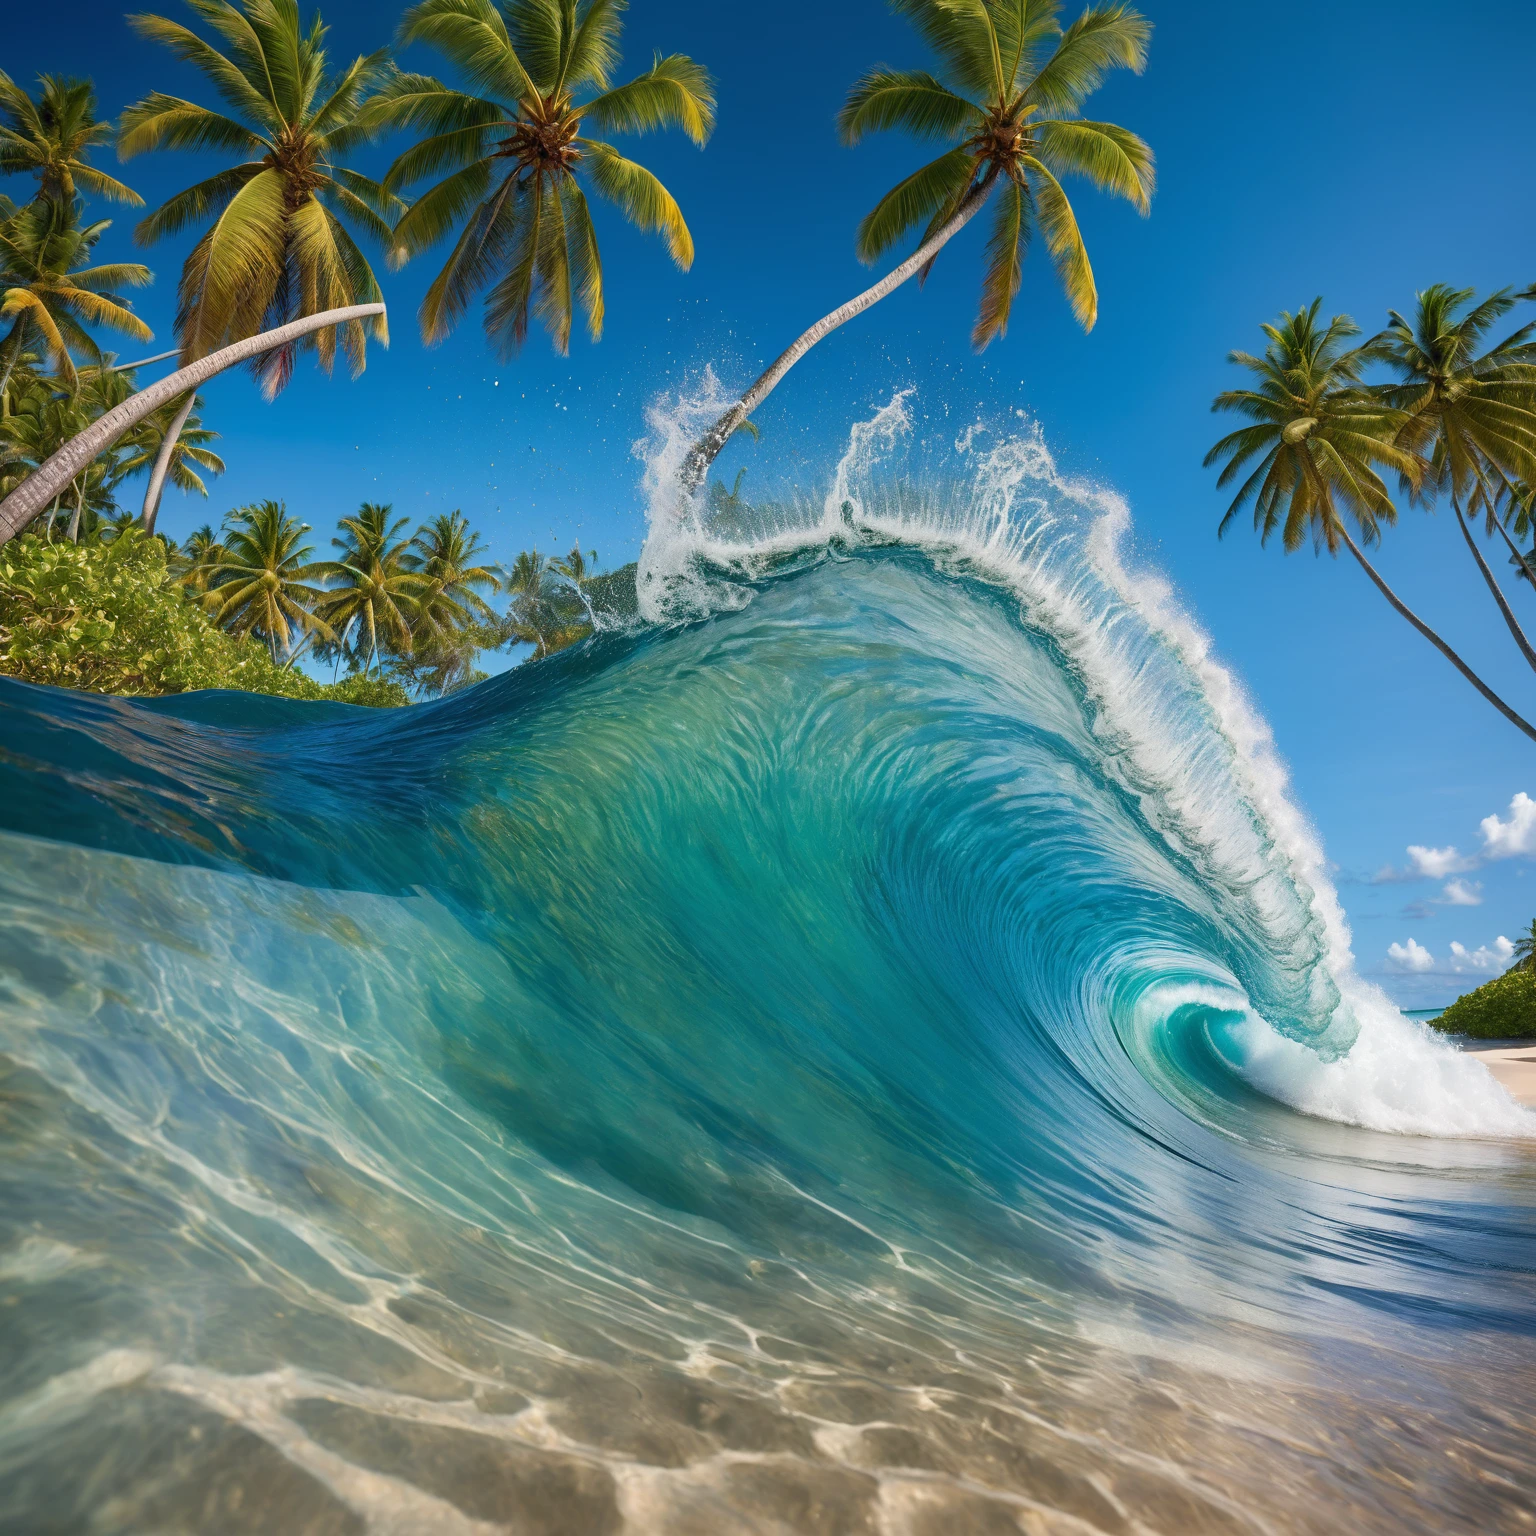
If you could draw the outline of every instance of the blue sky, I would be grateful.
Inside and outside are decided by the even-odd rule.
[[[1063,468],[1111,483],[1133,506],[1139,550],[1166,570],[1257,699],[1336,866],[1362,966],[1407,1003],[1441,1003],[1487,974],[1495,943],[1536,916],[1536,827],[1511,800],[1536,788],[1533,753],[1345,563],[1263,549],[1244,529],[1215,540],[1223,502],[1200,460],[1222,425],[1207,413],[1211,396],[1234,381],[1225,353],[1258,343],[1258,324],[1319,294],[1372,330],[1434,280],[1487,288],[1535,281],[1536,6],[1493,0],[1456,13],[1420,0],[1300,0],[1287,7],[1147,0],[1155,31],[1147,74],[1112,78],[1089,110],[1142,132],[1159,156],[1159,188],[1149,220],[1080,188],[1073,192],[1102,293],[1099,326],[1087,337],[1075,326],[1041,249],[1031,255],[1009,335],[978,358],[969,348],[982,232],[961,235],[922,292],[910,286],[823,344],[762,411],[763,444],[741,452],[750,477],[819,483],[851,421],[910,382],[928,408],[1024,410],[1038,419]],[[206,415],[230,467],[207,503],[168,494],[163,524],[174,537],[250,498],[280,496],[322,534],[361,500],[386,500],[413,517],[462,506],[500,554],[596,546],[606,567],[634,558],[644,533],[634,442],[649,398],[713,362],[729,382],[745,382],[802,327],[870,280],[852,255],[856,219],[925,149],[896,136],[843,150],[832,122],[847,85],[873,63],[929,64],[916,35],[878,0],[782,0],[770,7],[632,0],[625,59],[642,69],[655,49],[693,53],[719,80],[719,129],[703,153],[675,134],[633,144],[679,199],[698,245],[693,271],[678,274],[657,242],[599,214],[609,305],[606,337],[558,359],[538,337],[510,364],[492,357],[473,318],[439,349],[422,348],[413,315],[435,268],[429,258],[384,278],[394,336],[357,381],[305,368],[273,405],[240,373],[210,386]],[[81,0],[64,28],[46,7],[19,7],[6,23],[4,68],[25,82],[41,70],[92,75],[108,113],[153,88],[209,100],[200,78],[127,29],[120,5]],[[1536,708],[1536,688],[1502,631],[1450,519],[1408,510],[1380,553],[1381,569],[1513,701]],[[336,59],[387,42],[397,8],[338,0],[324,8]],[[217,163],[182,154],[140,157],[120,172],[154,206]],[[158,276],[138,309],[167,338],[183,242],[146,253]],[[103,252],[128,258],[134,213],[118,209]],[[441,71],[432,54],[412,49],[407,64]],[[1524,589],[1513,599],[1536,621],[1536,597]]]

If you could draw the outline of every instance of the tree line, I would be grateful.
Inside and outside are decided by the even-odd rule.
[[[394,680],[418,697],[439,696],[484,676],[474,669],[481,651],[527,645],[539,660],[592,634],[596,618],[589,593],[597,582],[597,554],[575,547],[561,559],[523,550],[508,569],[488,562],[483,539],[459,510],[434,517],[406,534],[409,518],[395,516],[390,504],[366,503],[339,521],[331,559],[315,559],[310,526],[289,515],[282,502],[268,500],[232,510],[219,531],[206,524],[186,540],[171,575],[223,630],[260,641],[277,664],[290,666],[306,655],[333,673]]]

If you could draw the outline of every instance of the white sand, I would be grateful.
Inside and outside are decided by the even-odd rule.
[[[1520,1041],[1489,1041],[1463,1046],[1465,1053],[1478,1058],[1512,1097],[1525,1106],[1536,1108],[1536,1039]]]

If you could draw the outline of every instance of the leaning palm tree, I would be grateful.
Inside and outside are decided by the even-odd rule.
[[[343,162],[369,135],[360,122],[361,105],[386,68],[384,51],[357,59],[337,76],[329,75],[319,16],[305,32],[294,0],[189,0],[228,52],[221,52],[189,28],[154,14],[131,17],[133,27],[199,70],[232,111],[229,115],[156,91],[126,110],[121,118],[117,148],[124,159],[149,150],[224,151],[243,158],[173,197],[138,225],[135,236],[143,246],[194,226],[207,225],[181,269],[177,331],[184,363],[296,318],[380,299],[379,284],[347,226],[385,244],[403,204]],[[269,352],[251,363],[269,397],[287,384],[299,346],[313,348],[325,370],[333,365],[338,338],[356,373],[364,367],[367,333],[388,342],[383,314],[369,321],[355,320]]]
[[[412,554],[407,557],[409,567],[423,580],[415,601],[416,630],[444,637],[477,624],[495,623],[496,615],[481,592],[497,593],[502,585],[502,573],[498,568],[481,562],[486,548],[461,511],[439,515],[417,530],[411,541]]]
[[[1338,315],[1325,325],[1319,323],[1320,300],[1263,328],[1269,343],[1262,358],[1237,350],[1229,358],[1255,375],[1255,387],[1218,394],[1211,409],[1243,415],[1252,423],[1221,438],[1204,457],[1206,466],[1225,460],[1217,485],[1226,488],[1246,472],[1217,530],[1223,536],[1240,510],[1252,501],[1254,527],[1265,544],[1278,528],[1286,553],[1297,549],[1309,538],[1335,556],[1341,542],[1396,611],[1429,640],[1490,703],[1535,741],[1536,730],[1492,691],[1446,642],[1402,602],[1369,561],[1345,524],[1345,516],[1354,521],[1365,544],[1379,541],[1381,525],[1395,522],[1397,512],[1377,466],[1396,471],[1413,490],[1423,482],[1424,461],[1400,442],[1407,414],[1364,386],[1361,378],[1372,354],[1348,344],[1361,333],[1350,317]]]
[[[152,280],[148,267],[130,263],[86,264],[111,220],[80,225],[81,202],[39,198],[0,221],[0,318],[12,321],[0,349],[0,394],[4,394],[13,370],[34,337],[49,357],[61,381],[71,389],[77,381],[71,350],[100,361],[100,351],[87,326],[105,326],[144,342],[153,334],[117,289],[144,285]]]
[[[458,91],[429,76],[402,73],[385,86],[367,113],[369,123],[426,135],[396,160],[383,183],[392,192],[448,171],[449,175],[418,197],[396,227],[392,260],[396,265],[437,244],[462,224],[458,240],[420,307],[422,334],[430,344],[443,340],[477,292],[489,287],[483,321],[492,345],[504,356],[520,348],[535,310],[561,353],[567,352],[575,309],[580,306],[593,339],[601,335],[604,313],[601,261],[583,183],[644,231],[660,232],[675,263],[686,271],[693,261],[693,242],[678,205],[657,177],[593,135],[679,127],[701,147],[713,127],[714,99],[709,75],[683,54],[658,57],[649,71],[614,88],[623,7],[619,0],[423,0],[405,13],[400,43],[428,42],[448,57],[470,89]]]
[[[207,573],[207,584],[217,592],[216,622],[236,635],[253,635],[266,643],[274,663],[293,648],[301,633],[330,637],[329,625],[313,611],[325,595],[316,583],[324,568],[308,560],[313,548],[302,541],[310,526],[288,515],[282,502],[267,500],[237,509],[227,516],[223,553]]]
[[[0,175],[32,174],[38,181],[40,197],[72,203],[78,188],[113,201],[142,206],[143,199],[132,189],[87,163],[90,151],[111,142],[112,123],[97,118],[95,92],[90,81],[47,75],[39,76],[40,94],[37,101],[0,69]]]
[[[418,599],[427,583],[411,566],[411,544],[399,536],[409,519],[392,519],[390,505],[363,503],[356,514],[339,520],[341,535],[331,541],[343,554],[317,569],[335,584],[326,592],[318,611],[337,636],[354,632],[353,661],[361,661],[364,674],[380,662],[380,646],[407,655],[412,649],[412,623]]]
[[[1127,4],[1091,5],[1064,31],[1059,24],[1060,0],[891,0],[893,10],[911,20],[939,60],[940,72],[875,68],[854,86],[838,118],[843,142],[854,145],[870,132],[898,128],[948,145],[944,153],[895,185],[860,223],[855,250],[868,263],[923,225],[917,250],[877,283],[812,326],[784,351],[692,450],[682,470],[685,487],[697,491],[720,448],[815,343],[920,273],[925,279],[940,250],[996,193],[997,200],[972,343],[979,349],[1006,333],[1028,243],[1036,228],[1043,236],[1074,313],[1086,330],[1096,323],[1099,298],[1089,258],[1061,177],[1075,174],[1147,213],[1154,184],[1153,153],[1139,136],[1115,124],[1083,120],[1080,108],[1112,68],[1144,69],[1151,25]]]
[[[1536,656],[1468,526],[1468,514],[1483,513],[1489,535],[1498,528],[1512,556],[1521,555],[1499,512],[1520,481],[1536,478],[1536,325],[1527,324],[1484,350],[1488,330],[1514,307],[1517,298],[1505,288],[1476,303],[1474,290],[1435,284],[1417,295],[1413,319],[1389,311],[1389,326],[1368,344],[1370,352],[1396,371],[1399,382],[1378,388],[1379,397],[1405,417],[1399,440],[1427,456],[1431,471],[1419,485],[1418,500],[1431,502],[1437,492],[1448,492],[1462,536],[1511,634],[1529,665],[1536,671]]]

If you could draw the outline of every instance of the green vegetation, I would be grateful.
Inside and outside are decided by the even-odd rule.
[[[6,74],[0,70],[0,175],[32,175],[39,182],[38,197],[66,203],[73,202],[79,189],[110,200],[142,207],[142,198],[130,188],[88,163],[88,153],[111,142],[112,125],[96,117],[95,91],[88,81],[45,75],[40,77],[41,92],[36,102]]]
[[[1482,1039],[1519,1039],[1536,1037],[1536,972],[1517,967],[1486,983],[1460,998],[1431,1022],[1437,1031]]]
[[[474,665],[481,651],[527,645],[538,660],[592,635],[598,611],[620,621],[634,614],[633,569],[596,577],[579,548],[557,563],[531,551],[518,556],[511,576],[479,561],[480,539],[458,511],[435,519],[404,541],[388,507],[367,505],[340,523],[341,561],[312,561],[308,526],[291,517],[280,503],[264,502],[231,511],[221,533],[205,525],[180,550],[124,520],[77,544],[30,533],[0,551],[0,672],[32,682],[147,697],[202,688],[234,688],[295,698],[386,705],[439,696],[484,676]],[[320,684],[294,665],[308,652],[333,668],[333,683]],[[506,591],[511,602],[500,612],[486,598]]]
[[[1381,472],[1396,472],[1400,495],[1412,506],[1428,507],[1448,495],[1463,542],[1521,656],[1536,671],[1536,655],[1477,542],[1467,517],[1483,513],[1485,536],[1499,534],[1519,575],[1531,579],[1530,555],[1516,544],[1532,532],[1532,485],[1536,485],[1536,325],[1521,326],[1490,347],[1485,345],[1488,331],[1522,299],[1536,299],[1536,287],[1517,294],[1505,288],[1478,302],[1474,291],[1437,284],[1419,293],[1411,320],[1391,310],[1387,329],[1358,345],[1359,328],[1343,314],[1320,324],[1322,299],[1263,328],[1268,344],[1262,357],[1234,351],[1230,359],[1256,376],[1252,387],[1218,394],[1212,410],[1238,413],[1250,422],[1216,442],[1204,462],[1223,464],[1217,486],[1238,485],[1217,531],[1223,535],[1238,512],[1252,502],[1254,529],[1265,543],[1277,528],[1288,553],[1307,541],[1335,556],[1342,543],[1398,614],[1424,636],[1493,707],[1534,741],[1536,728],[1509,705],[1387,583],[1363,552],[1397,521],[1397,506]],[[1350,535],[1346,520],[1354,522],[1360,542]]]
[[[404,704],[406,694],[399,684],[358,677],[330,687],[274,662],[263,644],[220,630],[190,594],[176,583],[164,542],[129,527],[107,542],[55,543],[31,534],[12,542],[0,555],[0,670],[29,682],[118,694],[152,696],[209,688],[237,689],[302,699],[327,699],[370,705]]]
[[[99,361],[101,352],[86,326],[103,325],[143,342],[153,334],[115,289],[142,286],[151,280],[149,269],[136,263],[89,265],[88,260],[111,220],[81,225],[83,203],[40,197],[19,210],[0,200],[0,271],[5,285],[0,318],[12,321],[0,351],[0,392],[4,391],[31,338],[35,336],[56,369],[61,384],[72,387],[76,381],[73,350]]]
[[[604,307],[601,261],[583,182],[643,231],[660,232],[675,263],[685,271],[693,264],[693,241],[676,201],[653,174],[589,132],[636,133],[677,126],[702,148],[713,126],[714,98],[709,75],[699,64],[680,54],[657,58],[651,69],[622,86],[610,87],[618,62],[623,6],[613,2],[495,5],[489,0],[422,0],[403,17],[399,40],[434,45],[458,70],[471,90],[457,91],[430,76],[398,73],[384,85],[364,116],[371,127],[416,130],[425,136],[396,160],[383,184],[391,194],[446,171],[451,173],[415,200],[395,226],[392,260],[397,265],[438,243],[462,223],[460,236],[420,307],[422,335],[430,344],[444,339],[477,291],[490,285],[484,313],[486,335],[503,356],[522,346],[534,306],[561,354],[566,353],[578,303],[594,340],[602,334]]]

